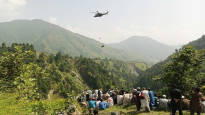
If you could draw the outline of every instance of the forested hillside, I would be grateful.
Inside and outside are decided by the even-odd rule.
[[[60,52],[63,54],[68,54],[71,56],[79,56],[81,55],[85,57],[94,58],[108,58],[124,60],[137,60],[139,59],[135,56],[122,50],[115,49],[105,45],[105,47],[101,47],[103,44],[97,41],[79,34],[75,33],[72,32],[59,26],[52,24],[42,20],[36,20],[16,20],[9,22],[0,23],[0,43],[5,43],[10,45],[13,43],[29,43],[33,45],[37,51],[56,54],[54,53]]]
[[[170,56],[165,60],[161,62],[156,64],[150,68],[148,69],[138,77],[138,84],[137,82],[136,86],[149,87],[150,87],[157,91],[161,90],[165,90],[162,88],[166,88],[167,84],[166,83],[158,79],[160,78],[159,76],[163,74],[167,71],[165,69],[168,64],[174,60],[176,56],[180,56],[181,51],[182,52],[185,52],[187,50],[187,53],[191,53],[191,51],[193,52],[197,52],[199,53],[189,54],[193,56],[196,55],[200,55],[200,52],[204,52],[205,46],[205,45],[203,45],[205,42],[204,36],[201,37],[201,38],[195,41],[191,42],[187,45],[183,46],[184,47],[179,50],[176,50],[176,52]],[[205,62],[202,57],[198,59],[202,61],[203,61],[200,68],[200,72],[198,72],[202,75],[199,75],[203,78],[205,78],[204,74],[205,70]],[[193,50],[188,51],[188,50],[185,48],[189,46],[193,46]],[[193,58],[192,60],[193,60],[197,57],[189,57],[190,59]],[[202,87],[205,85],[203,83],[199,85]],[[183,61],[189,60],[184,58],[186,57],[184,56],[184,57]],[[181,54],[182,56],[185,55],[185,54]],[[178,61],[179,64],[182,62]],[[185,64],[189,63],[187,62],[183,64]],[[198,67],[194,67],[192,68],[196,68]],[[201,54],[204,55],[204,53]],[[187,57],[185,58],[188,58],[188,55]],[[191,64],[191,65],[195,66],[192,64]],[[177,66],[176,64],[175,66]],[[186,65],[182,65],[184,66]]]
[[[202,37],[197,40],[190,42],[189,44],[193,46],[198,49],[205,49],[205,35],[202,36]]]
[[[46,103],[50,106],[45,99],[49,99],[54,96],[56,98],[60,98],[64,99],[70,95],[74,96],[80,94],[83,90],[88,89],[100,89],[107,90],[111,88],[122,88],[131,89],[135,83],[139,74],[143,72],[144,68],[148,68],[140,63],[128,63],[120,61],[108,59],[101,59],[97,58],[93,59],[82,57],[82,56],[74,58],[68,55],[64,55],[59,52],[55,55],[46,53],[36,52],[33,45],[25,44],[18,44],[14,43],[10,46],[6,46],[6,44],[2,44],[0,47],[0,88],[1,96],[12,95],[12,102],[17,102],[13,100],[16,98],[22,108],[24,104],[28,104],[25,109],[31,109],[33,105],[37,106],[41,106],[41,100]],[[37,103],[29,102],[27,103],[28,100],[33,101],[38,101]],[[22,105],[21,101],[25,101],[27,102]],[[58,103],[55,98],[54,103]],[[52,106],[49,110],[53,110]],[[15,109],[16,111],[21,110],[19,109]],[[23,110],[24,113],[28,110]],[[8,107],[13,107],[13,105]]]
[[[139,63],[126,63],[121,61],[106,59],[91,59],[82,57],[76,57],[74,58],[67,55],[62,55],[60,52],[55,55],[51,54],[41,53],[35,51],[33,46],[28,44],[14,44],[10,47],[8,47],[3,43],[0,49],[1,51],[1,61],[0,65],[1,69],[1,80],[3,85],[1,85],[1,89],[4,90],[8,89],[9,90],[14,88],[15,90],[16,85],[14,84],[15,80],[22,79],[21,77],[28,77],[24,79],[29,79],[29,77],[32,77],[39,81],[39,86],[41,94],[44,94],[45,98],[49,90],[53,90],[60,95],[64,96],[68,93],[75,92],[73,93],[78,93],[87,88],[100,88],[104,89],[125,87],[126,88],[132,88],[135,81],[137,77],[143,70],[138,67]],[[27,76],[28,73],[31,76]]]

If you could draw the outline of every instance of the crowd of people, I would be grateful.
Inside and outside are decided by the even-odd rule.
[[[96,115],[97,115],[99,110],[104,110],[117,104],[119,105],[121,104],[126,105],[131,103],[136,105],[137,111],[142,111],[149,112],[154,109],[160,110],[171,111],[172,115],[175,115],[177,110],[179,111],[179,115],[183,115],[183,114],[182,110],[186,108],[190,110],[190,115],[194,115],[195,111],[198,115],[202,112],[204,112],[205,106],[205,99],[201,93],[199,88],[193,88],[192,92],[190,94],[191,98],[190,100],[186,99],[182,95],[182,91],[176,88],[172,88],[170,91],[170,99],[168,99],[166,95],[158,96],[156,96],[152,90],[148,88],[149,89],[137,87],[139,88],[135,89],[134,89],[130,92],[126,92],[123,88],[120,90],[114,89],[116,90],[110,89],[106,91],[103,91],[99,89],[92,91],[93,90],[88,90],[84,91],[82,95],[78,98],[78,101],[83,102],[88,108],[90,113]]]
[[[140,110],[140,107],[148,112],[150,112],[150,110],[152,110],[155,105],[155,101],[154,92],[149,89],[150,90],[146,90],[144,87],[142,91],[141,92],[140,88],[134,89],[133,88],[132,93],[130,93],[126,91],[122,88],[121,90],[115,89],[116,90],[110,89],[107,91],[103,91],[99,89],[93,90],[95,91],[89,90],[84,91],[82,95],[78,98],[78,101],[83,102],[87,105],[90,113],[97,114],[99,110],[104,110],[117,104],[121,104],[126,105],[131,103],[135,103],[137,105],[137,109]]]
[[[89,112],[95,115],[97,115],[99,110],[104,110],[110,107],[111,107],[115,104],[117,104],[117,97],[114,96],[118,95],[115,93],[117,92],[113,90],[109,90],[105,92],[101,91],[103,90],[97,89],[93,91],[91,90],[87,90],[83,92],[82,97],[81,95],[78,99],[78,101],[85,102],[87,103],[84,103],[88,106]]]

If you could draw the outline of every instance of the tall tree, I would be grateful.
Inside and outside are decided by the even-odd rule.
[[[178,88],[182,90],[182,91],[185,95],[189,92],[192,87],[195,87],[200,85],[200,70],[201,70],[204,57],[203,53],[201,51],[197,50],[191,46],[186,46],[184,47],[178,51],[173,55],[172,56],[167,64],[165,65],[163,74],[161,75],[161,79],[166,83],[168,87],[173,87],[171,86],[176,85],[177,87]]]

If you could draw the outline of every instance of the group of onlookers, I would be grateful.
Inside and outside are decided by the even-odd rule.
[[[133,91],[133,98],[136,105],[138,111],[140,111],[141,108],[148,112],[154,108],[152,107],[156,107],[156,109],[163,110],[171,110],[171,115],[175,115],[177,110],[179,111],[179,115],[183,115],[182,109],[190,110],[190,115],[194,115],[194,113],[198,113],[196,114],[199,115],[203,112],[205,112],[205,99],[201,92],[200,93],[200,88],[193,88],[190,94],[190,100],[184,98],[183,94],[182,96],[182,91],[175,87],[173,87],[168,91],[170,91],[170,95],[171,99],[167,99],[165,94],[159,98],[155,97],[153,91],[152,92],[149,88],[147,91],[144,87],[141,91],[140,88],[137,88],[137,90]]]
[[[159,110],[163,110],[168,111],[166,110],[171,110],[172,115],[175,115],[177,110],[179,111],[179,115],[183,115],[182,109],[186,108],[190,110],[191,115],[195,115],[194,114],[196,111],[197,115],[200,115],[201,112],[205,112],[205,98],[203,96],[199,88],[193,88],[192,92],[190,94],[191,98],[190,100],[186,99],[182,95],[182,91],[174,87],[169,90],[170,92],[170,98],[172,99],[167,99],[166,95],[164,95],[156,97],[154,93],[154,92],[149,89],[143,88],[138,87],[137,89],[133,89],[132,94],[131,94],[127,92],[122,88],[119,92],[117,89],[115,90],[110,89],[110,90],[104,92],[100,89],[92,91],[90,90],[84,91],[82,96],[78,99],[82,102],[83,101],[87,103],[90,113],[96,114],[97,115],[99,110],[104,110],[107,108],[111,107],[116,104],[121,104],[125,105],[131,103],[131,102],[135,104],[137,108],[137,111],[141,111],[140,110],[148,112],[155,108]],[[185,105],[187,106],[185,108],[184,104]]]
[[[92,114],[97,115],[99,110],[104,110],[108,108],[113,106],[116,102],[117,96],[114,94],[116,94],[114,90],[109,90],[105,92],[101,92],[103,91],[99,89],[94,91],[90,90],[84,91],[82,96],[79,99],[80,102],[84,101],[88,103],[86,103],[88,106],[89,112]]]
[[[140,111],[141,107],[144,111],[150,112],[156,104],[155,99],[154,92],[149,89],[143,88],[144,89],[140,89],[138,86],[138,88],[133,90],[133,100],[136,105],[138,111]]]

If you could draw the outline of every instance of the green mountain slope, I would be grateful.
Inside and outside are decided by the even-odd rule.
[[[159,82],[155,81],[153,81],[153,78],[158,75],[160,75],[163,71],[163,67],[169,60],[169,56],[167,59],[154,65],[150,68],[148,69],[139,76],[137,81],[136,86],[146,87],[150,87],[156,90],[161,89],[163,86],[163,84]],[[195,47],[196,49],[200,50],[205,49],[205,36],[203,35],[202,37],[197,40],[193,41],[186,45],[191,45]],[[205,72],[205,61],[204,64],[202,71]]]
[[[175,48],[175,47],[170,46],[166,45],[154,40],[151,38],[143,36],[133,36],[119,43],[111,44],[109,45],[114,48],[126,50],[124,51],[129,52],[136,55],[137,56],[142,56],[139,58],[141,58],[152,61],[157,62],[166,58],[172,53],[174,52]]]
[[[205,49],[205,35],[202,36],[202,37],[197,40],[190,42],[189,44],[193,46],[197,49]]]
[[[0,23],[0,43],[4,42],[8,44],[15,43],[28,43],[33,44],[37,51],[41,51],[51,53],[56,53],[60,51],[64,54],[68,54],[72,56],[78,56],[82,55],[86,57],[89,57],[94,58],[92,57],[106,58],[104,57],[111,58],[125,60],[135,60],[136,58],[130,54],[127,53],[121,50],[114,49],[108,46],[101,48],[102,43],[98,42],[94,40],[81,35],[70,31],[56,25],[51,24],[47,22],[40,20],[15,20],[15,21]]]

